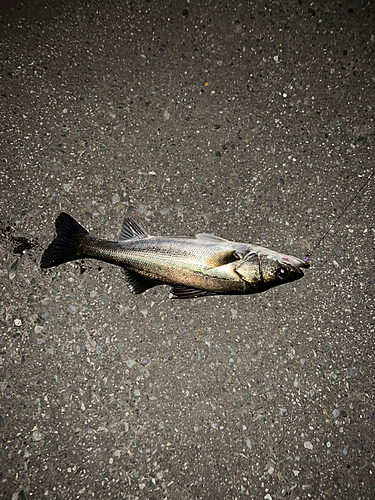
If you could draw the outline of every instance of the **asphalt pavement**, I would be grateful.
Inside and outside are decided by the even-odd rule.
[[[189,236],[206,231],[233,241],[251,242],[301,258],[309,252],[374,170],[375,4],[365,1],[134,1],[6,0],[0,4],[0,116],[1,120],[0,191],[0,401],[0,497],[8,500],[39,499],[163,499],[368,500],[375,498],[374,311],[374,177],[312,255],[304,279],[256,295],[170,300],[168,287],[156,287],[139,296],[129,293],[119,268],[90,259],[42,271],[39,266],[41,255],[54,236],[54,220],[62,210],[72,215],[94,236],[117,240],[123,217],[130,216],[151,234]]]

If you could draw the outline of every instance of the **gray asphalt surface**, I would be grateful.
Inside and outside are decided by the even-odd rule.
[[[86,259],[43,272],[39,267],[41,254],[54,236],[54,219],[65,210],[96,236],[116,240],[124,214],[131,217],[153,234],[189,236],[206,231],[232,240],[256,243],[300,257],[310,250],[373,170],[375,9],[372,1],[147,2],[143,1],[2,1],[0,9],[1,90],[0,251],[1,358],[1,470],[0,497],[6,499],[267,499],[375,499],[374,414],[374,181],[370,182],[310,260],[312,267],[300,281],[255,296],[169,301],[167,287],[158,287],[136,297],[127,290],[119,268]]]

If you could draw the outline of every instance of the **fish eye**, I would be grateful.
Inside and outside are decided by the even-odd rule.
[[[289,271],[285,268],[282,267],[278,269],[276,273],[278,278],[283,280],[289,277]]]

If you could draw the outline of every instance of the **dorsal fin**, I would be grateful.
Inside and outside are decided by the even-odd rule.
[[[132,239],[139,238],[143,238],[148,236],[146,232],[141,229],[135,221],[130,218],[124,218],[123,223],[119,237],[119,241],[129,240]]]
[[[229,240],[224,239],[213,234],[204,233],[200,233],[196,235],[196,239],[201,242],[212,242],[228,242]]]

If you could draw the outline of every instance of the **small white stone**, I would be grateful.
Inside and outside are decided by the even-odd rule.
[[[236,318],[238,314],[238,311],[234,309],[231,309],[232,318]]]
[[[42,439],[42,435],[39,431],[35,430],[32,434],[32,437],[33,441],[37,442],[41,440]]]
[[[312,450],[313,448],[313,446],[311,442],[307,441],[304,443],[304,447],[307,449],[308,449]]]
[[[18,318],[14,319],[14,325],[20,327],[18,326],[22,326],[22,320]]]
[[[113,195],[112,198],[112,204],[115,204],[119,202],[120,201],[120,197],[117,193]]]

